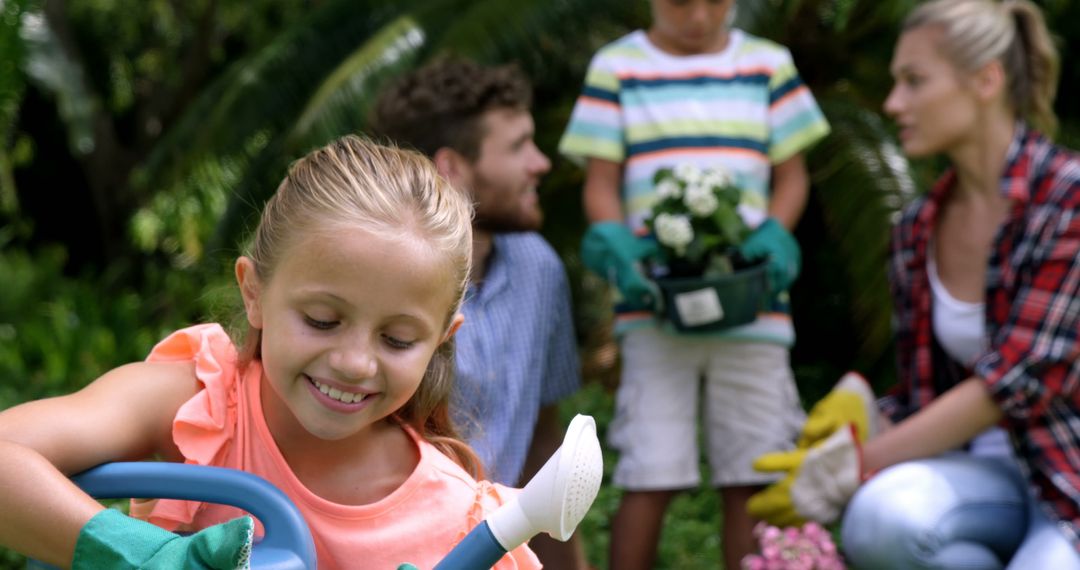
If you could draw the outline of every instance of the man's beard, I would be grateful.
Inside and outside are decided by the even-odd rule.
[[[509,214],[505,212],[487,213],[477,210],[474,219],[473,225],[476,229],[493,233],[504,233],[534,231],[540,230],[543,220],[543,213],[539,211],[532,213],[518,211],[514,214]]]
[[[485,196],[486,200],[476,200],[473,227],[479,230],[494,233],[505,233],[531,231],[538,231],[542,225],[543,213],[538,202],[530,208],[521,203],[520,188],[512,193],[509,188],[503,187],[499,190],[500,184],[493,181],[477,169],[473,182],[475,191],[474,197]]]

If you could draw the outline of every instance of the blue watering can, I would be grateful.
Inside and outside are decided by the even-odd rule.
[[[74,476],[72,480],[89,495],[96,498],[124,498],[137,497],[188,500],[233,506],[246,511],[262,522],[266,534],[253,547],[250,563],[251,570],[313,570],[317,568],[314,543],[307,525],[292,501],[276,487],[261,477],[233,469],[162,462],[116,462],[98,466]],[[602,479],[602,454],[593,417],[578,414],[569,425],[562,445],[517,496],[491,513],[436,565],[435,570],[481,570],[492,567],[503,555],[543,531],[561,541],[568,540],[594,501]],[[31,559],[27,565],[28,570],[56,570],[53,566]]]

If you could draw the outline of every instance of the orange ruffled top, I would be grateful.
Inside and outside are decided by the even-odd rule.
[[[374,504],[346,505],[330,502],[313,493],[294,475],[269,432],[260,404],[261,366],[255,361],[240,376],[235,345],[218,324],[203,324],[177,331],[156,345],[147,361],[194,360],[196,375],[203,389],[179,408],[173,424],[173,437],[187,463],[234,468],[261,476],[286,493],[294,502],[312,530],[320,570],[367,568],[395,570],[400,563],[410,562],[421,568],[431,568],[489,513],[512,497],[516,491],[487,481],[476,481],[462,468],[410,429],[404,428],[418,448],[420,460],[413,473],[398,489]],[[237,508],[213,504],[163,499],[150,501],[132,501],[131,514],[170,530],[194,530],[229,520],[241,514]],[[494,568],[501,570],[541,568],[537,557],[524,545],[505,555]]]

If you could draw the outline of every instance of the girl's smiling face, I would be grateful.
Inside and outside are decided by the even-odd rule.
[[[287,248],[267,282],[259,282],[250,259],[240,258],[236,268],[251,327],[262,329],[262,366],[266,389],[263,396],[264,406],[283,407],[290,414],[274,414],[268,409],[267,418],[292,416],[307,433],[324,440],[339,440],[356,435],[400,409],[418,389],[434,351],[460,325],[460,315],[447,319],[456,300],[454,278],[445,256],[408,230],[390,238],[354,228],[340,227],[331,232],[312,232]]]

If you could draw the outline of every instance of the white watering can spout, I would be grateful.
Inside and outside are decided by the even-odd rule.
[[[513,500],[506,503],[493,512],[479,525],[446,557],[436,566],[436,570],[476,570],[490,567],[505,553],[516,548],[542,531],[561,541],[568,540],[589,509],[598,492],[603,474],[603,462],[594,419],[590,416],[578,414],[571,422],[561,446]]]
[[[496,539],[509,551],[542,531],[561,541],[568,540],[589,509],[599,489],[603,472],[602,454],[593,417],[578,414],[571,423],[560,447],[521,491],[516,500],[504,505],[490,515],[487,520]]]

